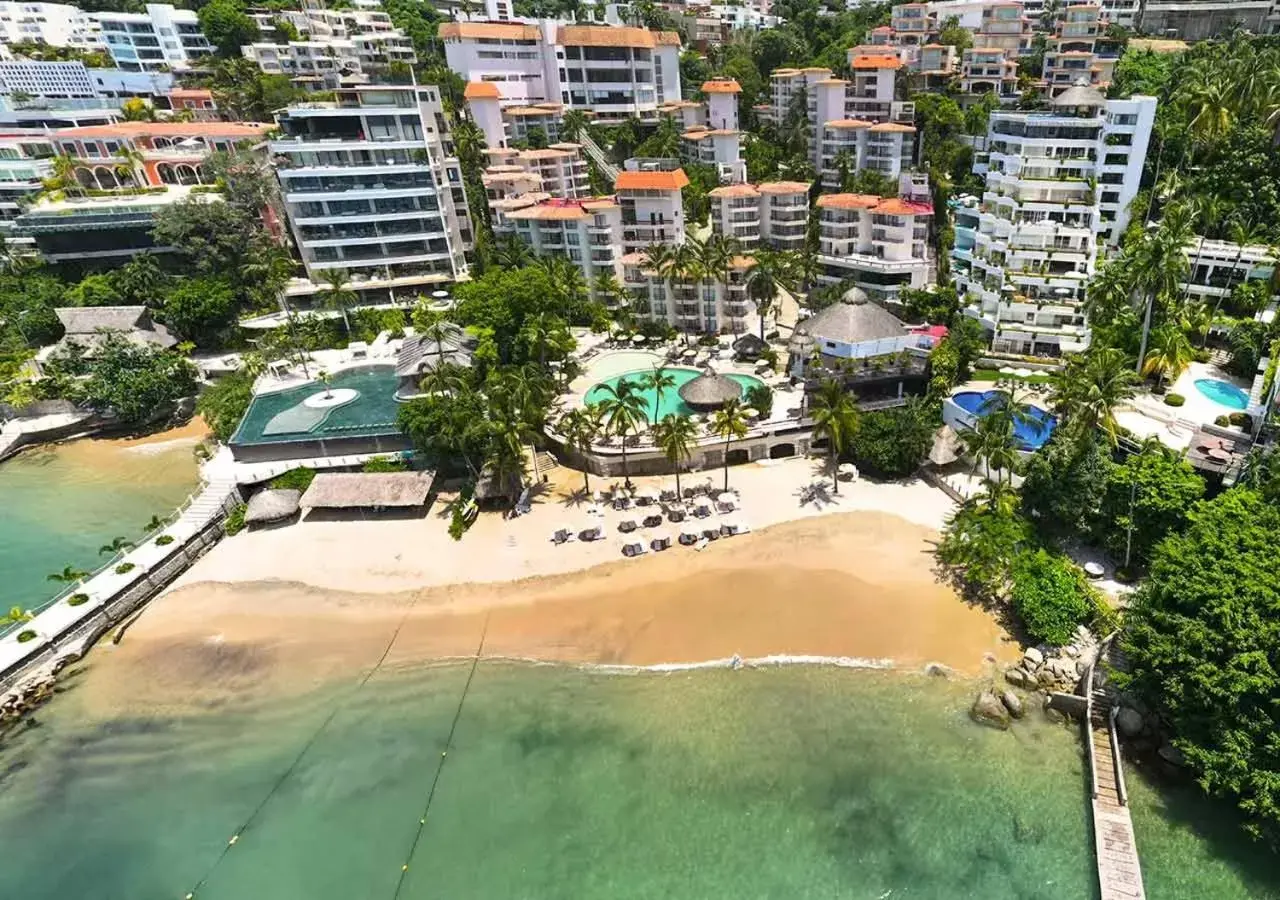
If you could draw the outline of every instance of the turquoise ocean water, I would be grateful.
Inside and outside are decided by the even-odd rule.
[[[183,717],[93,718],[82,709],[76,675],[61,696],[0,750],[0,897],[143,900],[183,897],[268,900],[391,900],[398,898],[788,898],[1051,900],[1096,897],[1079,741],[1068,728],[1029,722],[1006,734],[971,725],[964,711],[973,686],[899,674],[819,668],[609,675],[568,668],[480,664],[462,703],[469,665],[378,673],[362,688],[342,685],[249,708],[218,708]],[[1224,812],[1189,793],[1158,790],[1135,778],[1136,823],[1152,900],[1280,897],[1275,864],[1239,836]],[[453,745],[442,765],[441,752],[456,721]],[[227,841],[248,820],[233,848]]]
[[[92,571],[108,558],[97,551],[117,536],[137,540],[152,516],[170,514],[199,483],[192,441],[134,446],[115,441],[84,440],[29,449],[0,465],[0,606],[6,611],[14,605],[36,611],[56,595],[63,585],[48,581],[47,575],[69,566]]]

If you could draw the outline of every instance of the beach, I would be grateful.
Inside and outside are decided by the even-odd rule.
[[[486,513],[459,543],[448,538],[442,518],[307,522],[229,537],[194,566],[132,626],[122,644],[102,651],[85,690],[103,710],[213,704],[306,689],[379,665],[391,669],[427,661],[471,657],[608,666],[658,666],[773,657],[839,658],[845,665],[914,669],[936,662],[967,675],[982,675],[994,659],[1014,659],[1019,648],[987,612],[968,606],[934,575],[931,548],[951,501],[924,483],[842,485],[839,497],[801,507],[792,481],[809,479],[809,463],[794,460],[790,466],[741,467],[731,473],[753,532],[715,542],[700,553],[684,546],[630,560],[618,555],[619,538],[556,547],[547,539],[579,481],[552,483],[528,515],[512,520]]]

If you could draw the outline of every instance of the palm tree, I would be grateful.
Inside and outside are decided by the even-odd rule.
[[[619,310],[622,301],[626,295],[626,291],[612,270],[601,270],[594,278],[592,282],[592,292],[597,300],[611,310]]]
[[[680,474],[683,464],[691,458],[692,449],[698,439],[698,427],[689,416],[669,414],[654,426],[655,440],[657,446],[674,468],[676,483],[676,498],[683,497],[680,482]]]
[[[0,629],[8,626],[25,623],[31,620],[33,616],[31,612],[18,606],[15,606],[10,608],[6,614],[0,615]]]
[[[847,447],[857,429],[859,412],[853,397],[844,390],[841,383],[834,379],[825,379],[820,384],[816,395],[810,405],[814,438],[827,440],[832,468],[833,492],[838,495],[838,471],[839,459]]]
[[[51,166],[52,176],[46,180],[44,185],[46,189],[55,191],[59,190],[66,194],[73,195],[83,195],[84,189],[77,177],[77,160],[67,154],[61,154],[54,157]]]
[[[114,555],[124,550],[133,549],[134,543],[122,537],[117,536],[109,543],[101,546],[98,551],[100,555]]]
[[[120,161],[114,167],[113,171],[118,179],[128,181],[129,187],[137,184],[137,172],[143,163],[143,155],[137,150],[129,146],[124,146],[119,149],[116,154]]]
[[[153,515],[146,525],[142,529],[145,535],[162,528],[167,523],[159,515]]]
[[[52,573],[47,576],[47,580],[65,583],[71,583],[78,582],[89,576],[89,572],[77,569],[68,565],[60,572]]]
[[[420,332],[424,338],[436,345],[437,351],[437,370],[444,365],[444,342],[453,340],[460,336],[462,330],[459,326],[449,320],[442,314],[428,311],[424,317],[419,316],[419,321],[425,317],[426,322],[421,322]]]
[[[729,400],[719,409],[714,413],[709,429],[714,434],[725,439],[724,458],[724,490],[728,491],[729,485],[728,473],[730,445],[734,438],[742,438],[746,436],[748,430],[746,418],[743,414],[741,401],[735,398]]]
[[[493,256],[494,262],[500,267],[510,269],[520,268],[532,262],[535,257],[528,243],[522,239],[516,234],[512,233],[500,236],[494,245]]]
[[[991,470],[997,470],[995,482],[1004,481],[1003,473],[1010,473],[1010,481],[1018,460],[1018,446],[1015,427],[1020,420],[1024,420],[1027,414],[1006,392],[999,392],[984,404],[982,412],[973,427],[962,432],[960,436],[966,448],[975,461],[974,471],[982,464],[989,482]]]
[[[1188,261],[1183,250],[1190,233],[1190,219],[1185,207],[1180,204],[1169,207],[1159,228],[1144,234],[1132,257],[1132,274],[1134,286],[1146,295],[1145,310],[1139,353],[1139,367],[1145,356],[1154,310],[1159,300],[1175,297],[1178,289],[1187,275]]]
[[[790,268],[787,257],[783,253],[767,249],[759,249],[754,254],[754,263],[748,272],[746,282],[747,291],[755,304],[760,320],[760,340],[765,341],[765,321],[769,313],[774,310],[779,294],[790,280]]]
[[[584,112],[579,109],[570,109],[564,113],[559,128],[560,139],[571,142],[576,141],[583,132],[587,130],[588,121]]]
[[[1224,297],[1229,296],[1233,287],[1232,283],[1246,247],[1264,239],[1266,235],[1265,231],[1250,219],[1242,217],[1232,217],[1228,223],[1228,238],[1238,246],[1237,254],[1228,273],[1228,278],[1224,291],[1215,302],[1212,316],[1215,320]],[[1203,348],[1207,342],[1207,329],[1201,345]]]
[[[1158,387],[1162,386],[1167,378],[1171,375],[1175,378],[1182,372],[1194,357],[1194,350],[1182,329],[1171,323],[1157,330],[1153,336],[1150,350],[1143,359],[1141,373],[1145,376],[1156,375]]]
[[[653,390],[655,395],[653,411],[650,421],[656,423],[659,419],[662,396],[667,390],[675,388],[676,384],[674,376],[669,374],[665,365],[655,365],[650,372],[639,377],[637,387],[641,390]]]
[[[351,332],[350,324],[348,316],[348,307],[358,299],[356,293],[350,289],[347,270],[343,269],[327,269],[322,271],[321,276],[325,286],[320,292],[323,305],[328,309],[338,310],[344,323],[344,329],[349,338]]]
[[[1118,444],[1119,425],[1115,417],[1115,408],[1134,394],[1137,377],[1129,366],[1124,353],[1118,348],[1094,347],[1086,354],[1069,355],[1062,370],[1054,374],[1051,384],[1051,399],[1053,410],[1061,419],[1065,427],[1074,429],[1078,439],[1091,439],[1097,430],[1104,431],[1111,447]]]
[[[600,408],[607,431],[621,439],[624,482],[630,488],[629,472],[627,457],[627,435],[637,431],[648,421],[643,399],[634,389],[631,382],[624,379],[613,385],[605,385],[603,389],[607,396],[600,402]]]
[[[561,419],[558,429],[563,437],[567,448],[584,455],[589,453],[601,427],[600,409],[591,403],[584,407],[571,410]],[[589,473],[588,468],[584,465],[583,469],[584,481],[584,491],[590,494]]]

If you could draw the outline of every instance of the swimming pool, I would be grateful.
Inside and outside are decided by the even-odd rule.
[[[692,415],[696,412],[681,400],[678,393],[680,387],[703,373],[698,369],[668,367],[664,371],[675,379],[674,386],[663,391],[660,401],[652,389],[637,389],[636,391],[644,400],[646,413],[652,422],[659,421],[668,414],[683,415]],[[624,373],[596,384],[584,395],[587,403],[599,403],[609,395],[607,388],[614,388],[625,379],[635,385],[640,378],[650,373],[653,369],[642,369]],[[726,376],[740,385],[744,397],[748,389],[764,383],[751,375],[729,374]]]
[[[1027,413],[1027,421],[1015,421],[1014,432],[1020,448],[1024,450],[1035,450],[1044,445],[1052,434],[1057,420],[1051,413],[1039,407],[1027,404],[1022,407]],[[989,391],[983,392],[967,391],[954,394],[950,399],[964,411],[976,416],[983,417],[995,408],[994,404],[1002,403],[1006,395],[998,391]]]
[[[1249,396],[1240,388],[1228,382],[1217,379],[1204,378],[1193,381],[1195,388],[1204,396],[1218,404],[1234,410],[1245,410],[1248,406]]]
[[[399,405],[395,396],[399,381],[392,365],[371,365],[346,369],[333,374],[327,392],[339,395],[348,391],[354,392],[353,399],[325,408],[309,408],[303,401],[314,395],[326,393],[326,386],[314,381],[294,388],[258,395],[253,399],[230,443],[240,445],[290,441],[302,438],[353,436],[399,432],[396,424]]]

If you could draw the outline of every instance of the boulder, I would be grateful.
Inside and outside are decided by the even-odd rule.
[[[1088,670],[1089,663],[1082,659],[1076,661],[1075,665],[1075,669],[1078,676],[1083,676]]]
[[[1067,717],[1065,713],[1055,708],[1046,705],[1044,709],[1044,714],[1047,721],[1053,724],[1061,724],[1067,722]]]
[[[955,670],[950,667],[940,663],[932,662],[925,666],[925,673],[930,676],[935,677],[948,678],[955,674]]]
[[[1046,667],[1035,672],[1035,679],[1040,685],[1047,686],[1053,685],[1057,682],[1058,678],[1053,671]]]
[[[1024,711],[1024,706],[1022,700],[1011,690],[1004,690],[1000,698],[1003,704],[1013,718],[1018,719],[1022,718]]]
[[[1116,725],[1122,736],[1129,738],[1133,738],[1141,734],[1146,724],[1141,714],[1135,710],[1128,707],[1123,707],[1117,712]]]
[[[1165,763],[1176,768],[1184,768],[1187,764],[1184,754],[1170,743],[1165,743],[1158,749],[1157,754]]]
[[[1007,669],[1004,673],[1004,678],[1008,684],[1018,687],[1033,687],[1036,683],[1035,679],[1032,677],[1020,667],[1014,667]]]
[[[1079,655],[1079,650],[1074,644],[1069,644],[1060,648],[1060,653],[1063,657],[1074,658]]]
[[[970,712],[971,717],[980,724],[1003,730],[1008,729],[1010,724],[1010,713],[1000,698],[993,692],[988,690],[980,692],[972,706]]]
[[[1044,663],[1044,655],[1040,650],[1034,647],[1029,647],[1024,653],[1023,661],[1028,669],[1035,669]]]

